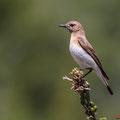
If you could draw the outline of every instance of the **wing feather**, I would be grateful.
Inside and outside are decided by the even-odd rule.
[[[82,40],[82,38],[79,38],[78,41],[81,47],[91,56],[100,69],[104,77],[109,80],[109,79],[105,72],[104,71],[101,63],[94,50],[90,43],[87,41]]]

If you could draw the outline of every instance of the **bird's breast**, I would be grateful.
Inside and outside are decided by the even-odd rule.
[[[70,42],[69,49],[72,56],[75,61],[79,64],[81,68],[88,68],[92,67],[92,68],[96,67],[96,64],[92,58],[79,44],[80,43],[76,44],[73,40],[70,40]]]

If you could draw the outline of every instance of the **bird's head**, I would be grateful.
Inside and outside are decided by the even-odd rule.
[[[70,32],[74,32],[78,31],[83,30],[83,28],[81,24],[79,22],[75,21],[71,21],[65,24],[61,24],[60,27],[62,27],[67,28]]]

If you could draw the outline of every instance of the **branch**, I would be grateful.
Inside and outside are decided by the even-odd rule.
[[[83,77],[82,79],[83,74],[84,73],[77,68],[74,68],[71,73],[72,75],[72,79],[71,79],[66,76],[62,78],[68,80],[72,83],[72,87],[70,88],[74,89],[74,91],[79,93],[80,97],[81,105],[84,107],[86,115],[87,115],[87,119],[90,120],[97,120],[96,117],[97,106],[95,105],[94,104],[90,99],[90,91],[89,93],[90,89],[90,85]],[[108,120],[105,118],[101,118],[98,120]]]

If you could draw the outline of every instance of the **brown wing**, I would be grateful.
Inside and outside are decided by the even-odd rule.
[[[109,80],[108,76],[106,74],[103,69],[102,65],[100,61],[96,55],[96,54],[90,43],[88,41],[80,40],[82,39],[81,37],[78,41],[81,47],[92,57],[100,69],[104,77]]]

